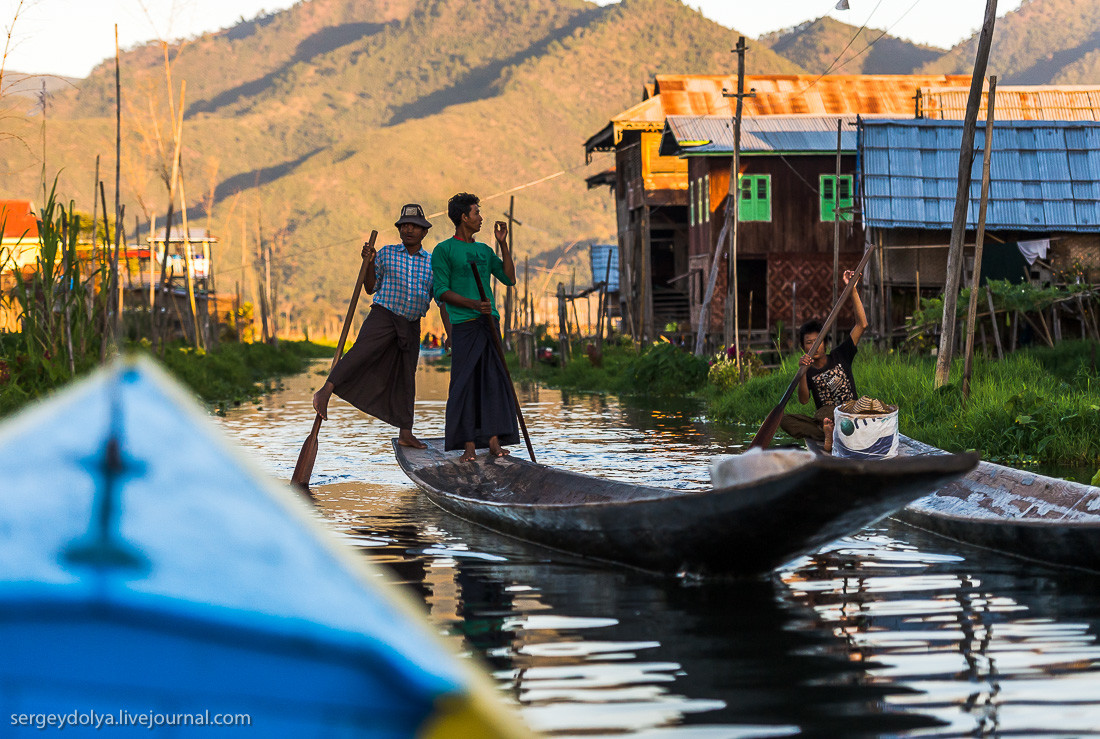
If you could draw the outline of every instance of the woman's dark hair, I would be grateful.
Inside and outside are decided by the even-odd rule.
[[[456,227],[460,226],[462,221],[462,216],[468,214],[472,206],[479,203],[479,198],[475,195],[463,192],[455,195],[448,201],[448,216]]]
[[[823,326],[822,322],[816,319],[812,319],[800,325],[798,336],[800,345],[804,344],[804,339],[807,334],[816,333],[820,334],[821,330]]]

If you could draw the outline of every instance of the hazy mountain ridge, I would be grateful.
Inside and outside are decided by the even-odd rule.
[[[813,73],[850,74],[909,74],[946,53],[945,50],[904,40],[875,29],[867,28],[861,29],[826,16],[761,37],[760,43]]]
[[[1025,0],[1019,8],[998,19],[995,26],[988,73],[997,75],[1001,84],[1100,84],[1100,0]],[[971,37],[955,46],[942,57],[924,66],[923,71],[929,73],[969,73],[973,66],[978,40],[978,32]],[[981,23],[982,13],[980,8],[974,8],[975,26]]]

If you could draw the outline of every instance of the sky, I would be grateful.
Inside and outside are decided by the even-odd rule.
[[[124,49],[150,40],[185,38],[231,26],[238,21],[291,6],[297,0],[0,0],[0,21],[7,46],[4,70],[84,78],[99,61],[114,56],[114,25],[118,25],[120,47]],[[723,25],[735,28],[751,38],[827,14],[851,25],[889,30],[892,35],[947,48],[975,32],[981,23],[985,5],[984,0],[849,0],[851,10],[835,11],[836,0],[687,0],[687,4]],[[1023,0],[999,0],[998,9],[1001,15],[1019,7]],[[596,0],[601,5],[610,4],[611,0]]]

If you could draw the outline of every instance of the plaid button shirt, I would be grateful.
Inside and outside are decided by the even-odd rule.
[[[376,254],[374,265],[377,288],[372,301],[390,311],[409,320],[418,320],[427,312],[432,298],[433,277],[430,254],[423,247],[415,254],[410,254],[402,244],[383,246]]]

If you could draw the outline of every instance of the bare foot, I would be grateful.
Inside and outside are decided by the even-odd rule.
[[[412,433],[410,429],[402,429],[399,434],[398,443],[401,446],[419,449],[424,449],[428,446],[416,438]]]
[[[327,406],[333,390],[327,386],[323,387],[314,394],[312,402],[313,407],[317,413],[322,419],[327,421]]]
[[[825,419],[823,422],[823,429],[825,434],[824,445],[824,450],[826,454],[831,454],[833,443],[833,437],[834,423],[832,419]]]
[[[476,449],[473,442],[465,444],[465,450],[463,454],[459,459],[460,462],[473,462],[476,458]]]
[[[498,458],[510,454],[510,451],[501,447],[497,437],[491,437],[489,444],[489,451],[490,455]]]

